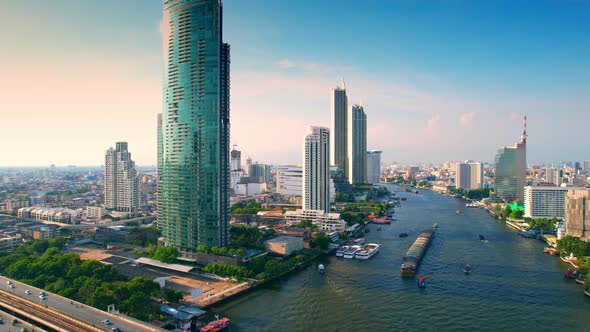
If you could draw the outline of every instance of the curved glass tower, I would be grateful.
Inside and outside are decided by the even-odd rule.
[[[165,55],[165,67],[163,87],[163,107],[158,146],[159,179],[158,202],[159,219],[165,244],[175,246],[182,250],[194,250],[197,245],[220,246],[228,244],[229,165],[229,45],[222,42],[222,3],[218,0],[164,0],[163,26]]]

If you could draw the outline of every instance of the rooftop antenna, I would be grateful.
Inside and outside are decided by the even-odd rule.
[[[524,118],[524,128],[523,133],[521,137],[521,141],[522,143],[526,143],[527,133],[526,134],[527,124],[527,118],[525,113]]]

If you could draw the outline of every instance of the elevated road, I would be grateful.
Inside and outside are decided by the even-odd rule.
[[[123,331],[153,332],[166,331],[160,328],[124,315],[109,313],[77,302],[49,292],[0,276],[0,306],[36,321],[49,328],[56,330],[78,332],[97,332],[110,331],[114,328],[118,328]],[[45,299],[40,298],[40,292],[47,294]],[[11,281],[15,288],[10,288],[7,281]],[[110,325],[103,323],[106,318],[110,321]]]

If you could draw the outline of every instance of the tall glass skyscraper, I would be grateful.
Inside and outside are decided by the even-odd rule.
[[[359,183],[366,183],[366,162],[367,140],[367,119],[366,114],[362,105],[353,105],[352,108],[350,125],[349,130],[349,141],[348,146],[349,150],[348,157],[349,155],[348,178],[352,184]]]
[[[340,168],[347,176],[348,162],[348,102],[345,83],[343,79],[342,86],[331,90],[331,120],[332,124],[330,141],[331,143],[331,154],[330,158],[331,164]]]
[[[159,179],[158,202],[159,219],[165,244],[175,246],[182,250],[194,250],[197,245],[220,246],[229,243],[228,209],[229,205],[229,80],[230,47],[222,40],[222,5],[220,0],[164,0],[163,28],[165,35],[165,75],[163,85],[163,107],[158,146]]]
[[[511,202],[517,200],[524,201],[524,188],[526,184],[526,140],[527,136],[526,131],[526,115],[523,134],[521,137],[521,142],[512,147],[506,147],[499,149],[495,159],[495,194],[501,199],[507,202]]]

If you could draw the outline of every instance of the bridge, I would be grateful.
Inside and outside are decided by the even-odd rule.
[[[70,229],[75,230],[95,228],[104,228],[112,226],[121,226],[129,224],[134,224],[141,225],[145,221],[152,221],[157,218],[154,216],[147,216],[127,219],[105,223],[93,224],[67,224],[55,222],[36,219],[29,218],[25,218],[4,214],[0,214],[0,217],[6,217],[27,222],[38,222],[43,223],[48,225],[52,225],[59,226],[59,229]]]
[[[72,332],[107,332],[117,328],[123,331],[154,332],[167,331],[160,328],[124,315],[106,312],[63,297],[4,277],[0,277],[0,306],[3,310],[36,322],[45,328],[57,331]],[[103,322],[106,318],[112,323],[108,325]],[[45,297],[39,295],[44,291]]]

